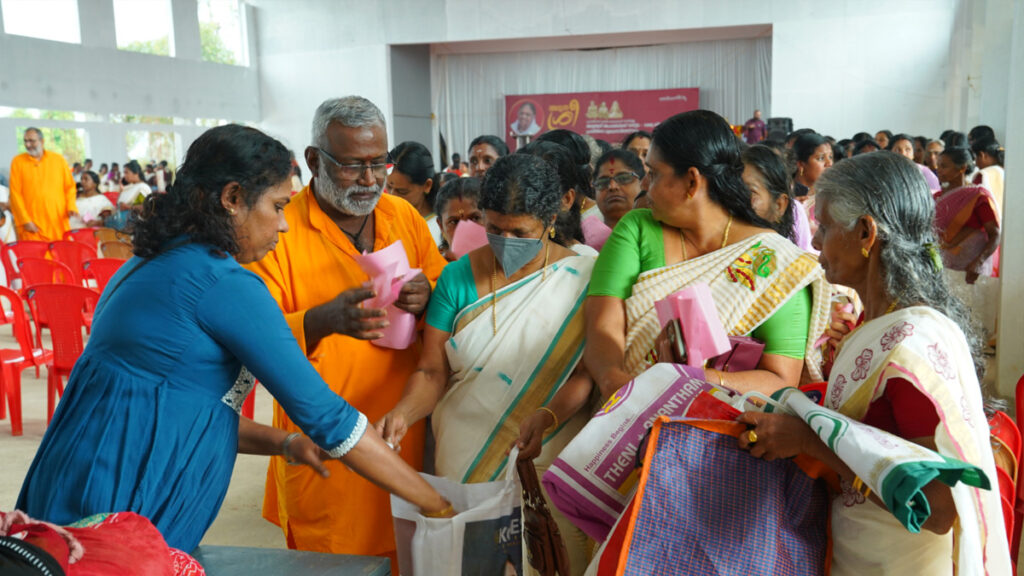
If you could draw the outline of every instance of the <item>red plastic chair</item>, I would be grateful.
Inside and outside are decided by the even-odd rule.
[[[117,271],[126,261],[113,258],[96,258],[87,260],[83,264],[83,278],[87,281],[91,279],[95,280],[96,284],[95,289],[101,293],[109,281]]]
[[[21,375],[23,370],[31,366],[38,368],[52,361],[53,357],[52,351],[33,346],[30,326],[24,310],[24,302],[16,292],[8,288],[0,286],[0,301],[6,300],[12,310],[14,335],[19,345],[17,349],[0,349],[0,419],[5,417],[5,400],[10,413],[13,437],[22,435]]]
[[[104,192],[103,194],[110,200],[112,204],[117,205],[120,194],[119,192]]]
[[[3,245],[2,258],[7,280],[7,286],[13,289],[20,290],[24,288],[17,262],[24,258],[47,258],[49,251],[49,243],[38,241],[23,241]]]
[[[53,358],[46,363],[48,387],[48,424],[52,418],[56,402],[56,397],[62,395],[64,378],[69,376],[75,363],[84,349],[82,330],[85,326],[83,314],[87,309],[93,309],[99,297],[95,291],[81,286],[54,284],[42,284],[28,288],[28,300],[36,305],[49,321],[53,348]]]
[[[98,252],[98,241],[95,234],[97,228],[89,227],[84,227],[76,230],[71,230],[63,234],[63,240],[77,242],[84,244],[92,248],[93,258]]]
[[[97,250],[95,247],[90,248],[89,246],[81,242],[64,240],[52,242],[49,246],[50,251],[54,259],[67,265],[75,276],[76,281],[81,285],[84,283],[82,275],[83,263],[87,260],[96,258]]]
[[[44,284],[68,284],[73,285],[77,283],[71,270],[67,265],[53,260],[37,258],[25,258],[18,261],[18,266],[21,273],[23,286],[20,291],[23,298],[27,298],[27,290],[35,285]],[[36,327],[36,347],[42,347],[42,332],[44,328],[48,328],[48,321],[46,315],[30,303],[30,311]]]

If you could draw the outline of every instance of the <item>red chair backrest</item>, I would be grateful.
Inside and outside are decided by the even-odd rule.
[[[14,287],[15,281],[20,281],[20,274],[16,266],[16,258],[13,252],[6,243],[0,247],[0,258],[4,271],[6,282],[8,288]]]
[[[61,370],[70,370],[81,354],[84,348],[83,344],[82,329],[85,325],[83,313],[88,309],[93,309],[100,295],[95,291],[81,286],[56,284],[40,284],[29,288],[27,292],[29,301],[34,303],[48,320],[51,336],[54,355],[54,368]]]
[[[97,252],[98,248],[98,241],[95,235],[97,228],[87,227],[69,231],[64,233],[63,238],[65,240],[77,242],[90,246],[94,257]]]
[[[24,358],[32,358],[33,354],[33,345],[31,331],[31,327],[26,316],[25,311],[24,302],[17,292],[6,287],[0,286],[0,300],[6,299],[13,313],[13,319],[12,324],[14,336],[18,342],[20,350]]]
[[[14,254],[13,260],[15,261],[25,258],[46,258],[49,252],[49,243],[41,241],[19,241],[7,245],[8,249]]]
[[[78,283],[73,272],[66,264],[53,260],[38,258],[24,258],[17,260],[23,283],[22,293],[27,288],[37,284],[74,284]]]
[[[103,194],[110,200],[112,204],[117,205],[120,194],[119,192],[104,192]]]
[[[82,275],[83,265],[85,261],[96,257],[96,249],[92,248],[81,242],[63,240],[50,243],[50,251],[54,259],[67,265],[71,270],[77,282],[82,285]]]
[[[96,259],[86,260],[83,265],[83,277],[87,279],[91,278],[96,280],[97,284],[97,291],[102,292],[111,278],[126,261],[114,258],[94,258]]]

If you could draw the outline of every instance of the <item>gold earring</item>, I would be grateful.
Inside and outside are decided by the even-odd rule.
[[[235,215],[236,211],[234,209],[230,209],[229,212],[230,215]]]
[[[804,169],[805,168],[801,167],[799,169],[799,174],[801,177],[804,173]]]
[[[870,257],[869,251],[866,248],[862,247],[861,252],[864,258],[866,259]]]
[[[555,238],[556,234],[554,227],[553,227],[549,229],[549,238],[553,240]]]

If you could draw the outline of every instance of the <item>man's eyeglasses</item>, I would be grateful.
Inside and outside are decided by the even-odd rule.
[[[389,157],[385,159],[384,163],[370,163],[342,164],[326,151],[318,147],[314,147],[322,156],[327,158],[338,170],[342,177],[349,180],[355,180],[362,176],[365,171],[369,169],[375,178],[379,179],[387,177],[387,166],[390,161]]]
[[[596,191],[603,191],[608,188],[613,180],[620,186],[625,186],[637,181],[640,177],[636,174],[632,172],[621,172],[612,177],[604,177],[596,179],[593,183]]]

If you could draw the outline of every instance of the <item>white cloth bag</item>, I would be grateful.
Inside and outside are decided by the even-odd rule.
[[[418,507],[395,495],[390,496],[396,539],[397,552],[401,576],[439,576],[523,574],[521,506],[521,488],[516,472],[517,448],[512,448],[503,480],[485,483],[461,484],[444,478],[422,473],[421,476],[451,502],[458,514],[451,518],[427,518],[420,514]]]

